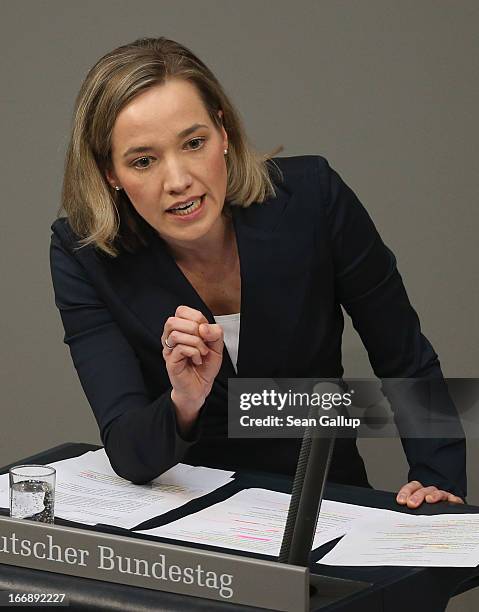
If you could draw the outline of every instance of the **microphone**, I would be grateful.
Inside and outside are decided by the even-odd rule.
[[[309,561],[322,499],[329,469],[334,445],[336,432],[335,428],[328,427],[328,436],[320,435],[311,427],[307,427],[304,433],[296,469],[287,519],[278,562],[309,567]],[[330,381],[319,382],[314,387],[314,392],[321,395],[327,393],[345,393],[343,389],[337,384]],[[317,406],[311,406],[308,417],[317,417]]]

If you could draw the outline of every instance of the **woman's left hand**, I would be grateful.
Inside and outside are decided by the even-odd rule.
[[[406,505],[410,508],[418,508],[424,501],[427,503],[436,503],[442,501],[447,501],[453,503],[463,504],[465,500],[453,494],[443,490],[441,490],[434,486],[424,486],[418,481],[412,481],[401,487],[397,495],[396,500],[400,505]]]

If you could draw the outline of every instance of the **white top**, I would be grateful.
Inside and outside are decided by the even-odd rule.
[[[240,323],[240,313],[233,314],[214,316],[215,321],[223,328],[224,334],[224,343],[231,359],[235,371],[237,374],[237,365],[239,341]]]

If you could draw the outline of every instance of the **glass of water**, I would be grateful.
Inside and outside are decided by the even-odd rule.
[[[10,492],[10,518],[25,519],[53,524],[54,520],[54,504],[56,471],[53,467],[38,465],[21,465],[10,468],[9,472]]]

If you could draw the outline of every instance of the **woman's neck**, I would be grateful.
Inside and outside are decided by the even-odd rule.
[[[194,271],[199,270],[207,271],[220,266],[228,266],[237,258],[236,239],[232,220],[224,215],[220,217],[221,222],[209,234],[202,239],[190,244],[168,244],[169,248],[177,264],[183,269]]]

